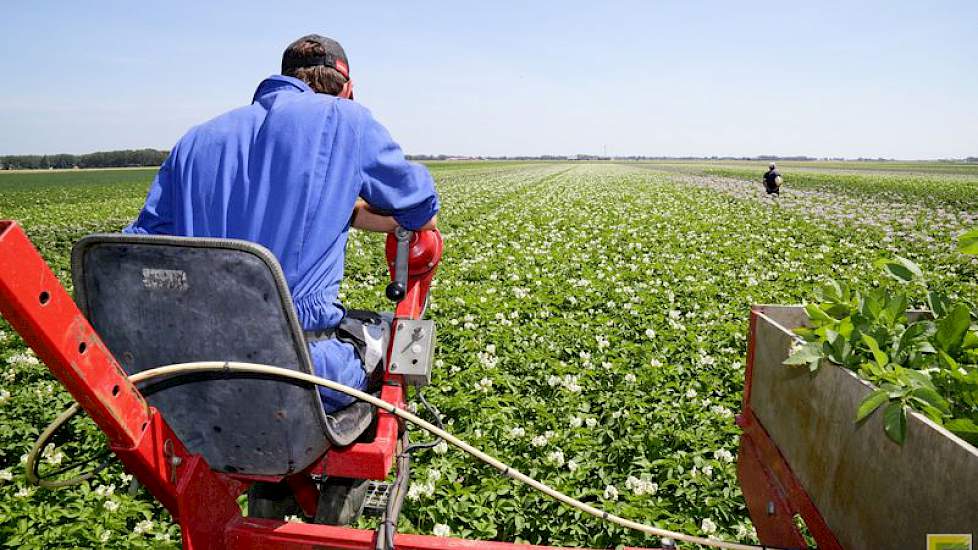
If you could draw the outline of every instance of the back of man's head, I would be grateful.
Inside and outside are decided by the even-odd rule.
[[[314,34],[299,38],[288,46],[283,54],[282,63],[282,74],[300,79],[309,85],[315,92],[338,96],[349,79],[349,69],[347,57],[341,45],[333,39]]]

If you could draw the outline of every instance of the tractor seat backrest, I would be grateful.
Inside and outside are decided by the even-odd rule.
[[[112,234],[96,234],[81,239],[72,251],[72,273],[77,304],[128,375],[168,364],[202,361],[236,361],[271,365],[312,374],[309,354],[280,265],[270,251],[256,244],[240,240]],[[316,388],[271,379],[230,377],[212,373],[149,384],[141,389],[190,451],[201,454],[214,470],[247,475],[280,476],[307,468],[329,448],[324,411]]]

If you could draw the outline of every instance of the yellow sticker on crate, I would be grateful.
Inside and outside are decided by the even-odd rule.
[[[972,545],[972,535],[968,534],[927,534],[927,550],[973,550]]]

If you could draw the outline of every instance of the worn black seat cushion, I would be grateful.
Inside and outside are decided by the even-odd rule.
[[[159,236],[100,234],[81,239],[73,248],[72,263],[76,302],[128,374],[170,364],[197,361],[234,361],[267,364],[312,374],[308,351],[280,266],[268,249],[246,241]],[[315,387],[273,379],[245,378],[209,374],[178,382],[166,381],[145,390],[151,405],[156,406],[183,443],[193,452],[203,455],[213,469],[251,475],[283,475],[304,469],[321,457],[330,446],[329,431],[337,441],[351,441],[370,424],[362,418],[373,413],[358,405],[333,414],[328,422]],[[342,433],[344,427],[357,433]]]

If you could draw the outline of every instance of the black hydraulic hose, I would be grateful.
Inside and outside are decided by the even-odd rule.
[[[410,467],[411,455],[403,450],[398,456],[397,468],[398,473],[389,495],[384,515],[381,522],[376,539],[376,550],[394,550],[394,537],[397,527],[397,523],[410,482]],[[405,430],[402,435],[401,440],[402,449],[410,449],[408,432]]]
[[[440,412],[435,406],[429,403],[423,395],[423,392],[420,387],[417,392],[417,396],[424,406],[432,415],[435,425],[444,431],[444,426]],[[428,442],[414,444],[405,448],[402,453],[409,454],[417,450],[433,448],[444,440],[440,437]]]

